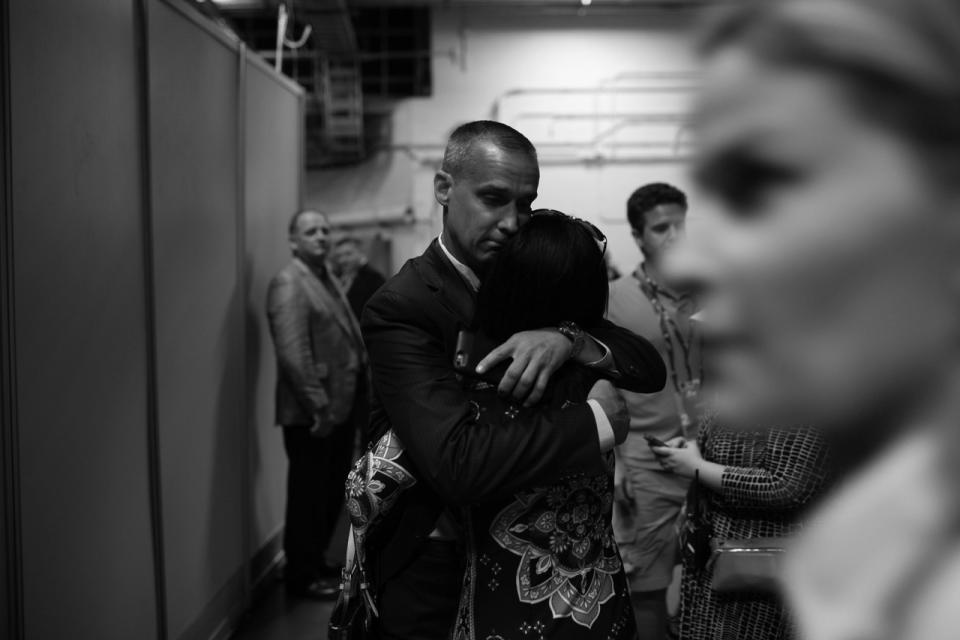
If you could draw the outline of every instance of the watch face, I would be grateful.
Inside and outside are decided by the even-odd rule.
[[[584,342],[583,333],[579,326],[575,323],[570,321],[564,321],[559,325],[558,330],[561,334],[573,343],[573,350],[570,357],[575,357],[584,346]]]
[[[571,321],[565,321],[559,324],[559,329],[561,333],[572,336],[580,333],[581,331],[578,325]]]

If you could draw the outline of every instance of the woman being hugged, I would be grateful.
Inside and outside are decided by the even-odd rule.
[[[626,640],[636,638],[636,628],[625,572],[612,532],[613,480],[613,452],[602,453],[596,444],[596,463],[585,469],[557,470],[555,481],[538,487],[507,487],[480,503],[450,508],[457,539],[464,542],[466,558],[460,601],[452,637],[456,640],[503,637],[526,637],[568,640],[603,638]],[[610,371],[605,367],[578,365],[572,359],[554,373],[537,408],[526,407],[499,396],[497,388],[509,362],[477,375],[475,367],[495,346],[517,332],[544,327],[576,326],[587,332],[603,323],[607,303],[606,238],[595,226],[553,210],[538,210],[501,250],[486,274],[479,293],[475,327],[461,331],[454,365],[479,421],[499,424],[525,418],[525,413],[547,406],[560,412],[583,404],[599,386],[613,386],[601,377]],[[420,489],[415,469],[396,434],[389,430],[358,462],[347,481],[347,500],[361,569],[368,550],[376,548],[379,533],[396,524],[397,505]]]
[[[612,532],[613,481],[613,453],[606,454],[607,472],[568,473],[553,484],[528,488],[462,510],[467,543],[467,564],[454,640],[493,637],[536,637],[556,639],[635,638],[636,630],[625,572]],[[587,331],[601,323],[607,307],[608,287],[604,257],[606,238],[592,225],[555,211],[543,210],[533,213],[531,219],[499,254],[481,286],[478,301],[478,343],[496,345],[515,332],[572,321]],[[569,404],[583,402],[598,379],[598,370],[569,363],[555,374],[542,401],[561,408]],[[479,411],[504,412],[507,416],[524,409],[497,399],[494,374],[489,380],[464,380],[471,387]]]

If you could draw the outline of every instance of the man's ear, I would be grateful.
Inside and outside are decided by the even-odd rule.
[[[642,251],[643,247],[643,236],[642,231],[638,231],[636,228],[631,228],[631,234],[637,247]]]
[[[434,183],[435,197],[437,201],[441,206],[445,207],[449,204],[450,192],[453,186],[453,179],[451,175],[445,171],[440,170],[435,174]]]

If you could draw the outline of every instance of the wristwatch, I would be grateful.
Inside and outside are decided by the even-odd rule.
[[[570,359],[576,358],[582,351],[585,346],[586,341],[584,332],[577,324],[571,321],[564,321],[559,324],[558,329],[559,333],[571,341],[573,346]]]

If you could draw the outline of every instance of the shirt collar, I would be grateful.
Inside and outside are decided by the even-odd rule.
[[[329,270],[326,260],[322,265],[315,266],[308,263],[297,255],[294,256],[294,261],[299,264],[301,268],[321,279],[321,280],[327,277]]]
[[[480,280],[472,269],[455,258],[445,245],[441,233],[438,237],[439,245],[446,257],[474,292],[478,291],[480,287]]]

